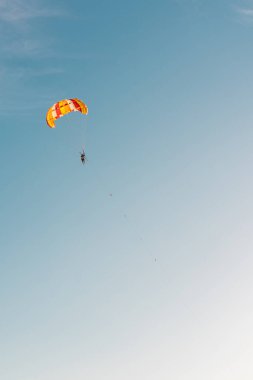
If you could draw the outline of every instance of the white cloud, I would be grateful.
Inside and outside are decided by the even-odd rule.
[[[0,20],[11,23],[15,23],[22,22],[26,21],[30,19],[45,17],[52,17],[63,16],[63,11],[49,8],[43,8],[39,6],[39,4],[35,5],[35,3],[29,3],[28,1],[18,0],[0,0]]]
[[[50,17],[57,17],[62,16],[64,11],[55,9],[52,10],[49,5],[45,6],[46,1],[44,0],[43,6],[35,0],[0,0],[0,32],[1,36],[0,41],[0,82],[1,88],[5,87],[5,91],[15,92],[13,88],[18,88],[24,84],[24,80],[28,80],[35,77],[44,77],[57,74],[62,74],[63,71],[60,65],[53,64],[47,59],[54,51],[54,40],[41,28],[39,23],[30,22],[35,19]]]
[[[53,9],[49,6],[41,5],[35,0],[0,0],[0,22],[1,32],[0,46],[1,58],[6,58],[11,56],[15,56],[35,58],[39,56],[45,56],[50,50],[50,46],[52,43],[52,39],[47,37],[44,31],[40,29],[38,24],[31,23],[32,19],[59,17],[64,15],[64,11],[61,9]]]
[[[249,9],[251,8],[246,9],[248,8],[237,8],[238,13],[245,16],[252,17],[253,17],[253,8]]]
[[[2,46],[1,49],[5,56],[8,57],[33,58],[38,58],[45,57],[50,54],[50,46],[49,41],[40,40],[26,35],[23,35],[13,41],[12,40]]]
[[[237,6],[234,8],[236,12],[240,17],[246,21],[251,21],[252,18],[253,20],[253,0],[239,0],[241,1],[237,1]]]
[[[57,67],[41,67],[37,68],[29,67],[22,67],[13,69],[6,67],[0,67],[0,78],[6,77],[6,76],[10,77],[10,74],[14,80],[21,79],[29,78],[30,79],[33,77],[40,77],[52,75],[60,75],[64,73],[64,69]]]

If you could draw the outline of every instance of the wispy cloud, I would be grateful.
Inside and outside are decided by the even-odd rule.
[[[253,20],[253,1],[251,0],[246,0],[244,1],[240,1],[237,6],[234,7],[235,11],[240,17],[246,21],[250,21]]]
[[[0,20],[11,23],[14,23],[26,21],[30,19],[45,17],[54,17],[61,16],[64,14],[62,10],[47,8],[39,6],[39,4],[35,4],[34,2],[30,3],[28,1],[16,0],[0,0]]]
[[[62,37],[56,33],[53,35],[45,26],[45,20],[50,27],[50,24],[46,19],[69,17],[69,13],[59,0],[52,3],[50,0],[0,0],[0,85],[1,89],[0,98],[0,115],[7,113],[14,107],[18,109],[23,113],[35,108],[45,107],[48,102],[48,97],[49,89],[61,82],[61,78],[67,70],[66,59],[84,59],[85,53],[71,54],[65,56],[65,52],[61,50],[62,44],[57,43],[57,39]],[[42,97],[46,95],[46,100]],[[70,17],[75,17],[74,14]],[[35,103],[37,98],[38,103]],[[27,109],[27,104],[30,104]]]
[[[253,7],[252,9],[250,8],[237,8],[237,12],[242,15],[248,17],[253,17]]]
[[[11,68],[5,67],[0,67],[0,79],[11,75],[15,80],[18,79],[27,78],[31,79],[33,77],[40,77],[54,75],[59,75],[64,73],[63,69],[59,67],[41,67],[37,68],[29,67],[25,67],[15,68],[15,71]]]
[[[11,57],[30,58],[35,58],[33,59],[44,57],[50,54],[50,41],[45,41],[41,39],[35,38],[25,35],[23,35],[13,41],[12,40],[5,44],[3,44],[1,49],[5,56]]]
[[[1,36],[0,43],[0,50],[1,54],[0,63],[3,66],[6,59],[15,58],[19,57],[23,59],[27,58],[32,59],[36,59],[40,57],[44,57],[49,54],[53,44],[52,38],[46,35],[45,31],[40,29],[39,24],[31,22],[33,19],[59,17],[64,15],[64,10],[59,7],[59,9],[49,6],[43,5],[36,0],[0,0],[0,32]]]
[[[239,13],[243,14],[241,15],[252,17],[253,15],[253,9],[239,9]]]
[[[61,62],[56,62],[49,59],[50,55],[57,50],[55,47],[55,42],[52,36],[48,35],[43,26],[44,23],[40,24],[39,19],[65,16],[64,11],[61,7],[52,9],[49,0],[0,0],[0,85],[2,90],[0,113],[2,114],[9,109],[8,102],[8,98],[19,99],[17,103],[23,109],[23,105],[27,104],[26,99],[32,96],[34,89],[31,83],[43,83],[44,79],[51,83],[49,78],[62,75],[64,71]],[[20,93],[22,93],[22,98],[20,99]]]

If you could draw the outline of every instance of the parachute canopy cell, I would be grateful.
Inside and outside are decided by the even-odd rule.
[[[64,99],[56,103],[51,107],[49,109],[46,116],[46,121],[49,127],[51,128],[55,128],[55,120],[71,112],[79,111],[83,114],[87,115],[88,113],[88,108],[81,100],[77,98],[72,98],[74,99]]]

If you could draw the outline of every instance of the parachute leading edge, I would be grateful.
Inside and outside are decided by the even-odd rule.
[[[75,112],[78,111],[86,115],[88,114],[88,109],[87,105],[77,98],[72,98],[74,99],[64,99],[56,103],[51,107],[49,109],[46,116],[46,121],[49,127],[51,128],[55,128],[55,120],[71,112]]]

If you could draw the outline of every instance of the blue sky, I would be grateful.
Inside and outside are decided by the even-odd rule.
[[[253,313],[252,294],[253,238],[252,123],[253,1],[228,0],[210,1],[191,0],[125,1],[46,1],[0,0],[0,117],[1,196],[0,201],[0,378],[4,380],[128,380],[238,380],[252,380],[253,372],[252,358],[253,342],[252,321]],[[46,110],[57,100],[73,97],[84,99],[90,109],[88,117],[75,113],[58,120],[56,129],[50,130],[45,123]],[[78,154],[84,144],[89,163],[83,168]]]

